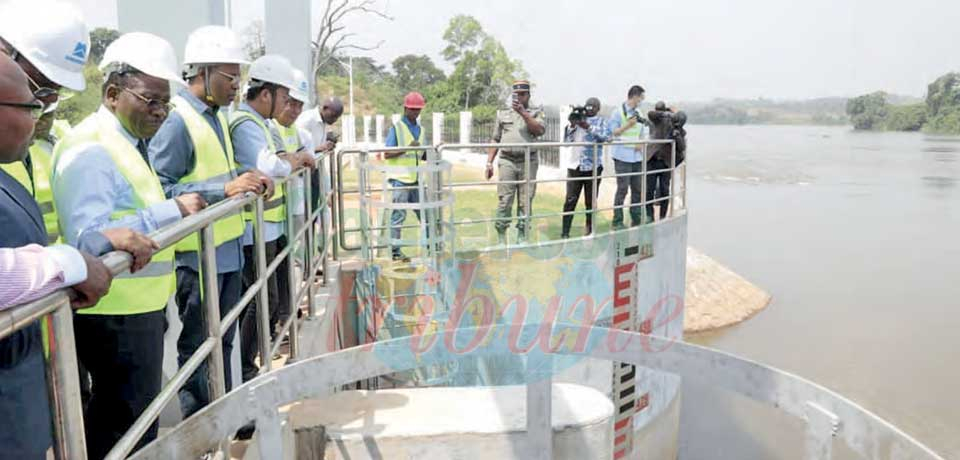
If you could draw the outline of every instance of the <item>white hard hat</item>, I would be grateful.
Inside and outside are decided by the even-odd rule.
[[[77,91],[83,91],[86,87],[83,72],[83,67],[89,55],[90,43],[89,32],[81,14],[77,8],[67,2],[46,0],[12,0],[0,6],[0,36],[7,42],[49,80],[61,86]]]
[[[297,86],[295,81],[294,68],[288,59],[282,56],[273,54],[269,54],[260,57],[251,64],[249,72],[249,76],[251,80],[256,80],[263,82],[271,83],[291,89]]]
[[[309,84],[304,72],[298,69],[294,68],[294,86],[290,88],[290,97],[300,102],[307,103],[309,98]]]
[[[249,64],[240,39],[235,32],[224,26],[209,25],[198,28],[189,35],[184,52],[184,65],[211,64],[236,64],[245,65]]]
[[[166,40],[153,34],[142,32],[133,32],[122,35],[108,46],[105,51],[99,68],[106,73],[122,70],[126,65],[151,76],[167,80],[175,83],[184,84],[179,74],[176,55],[172,45]]]

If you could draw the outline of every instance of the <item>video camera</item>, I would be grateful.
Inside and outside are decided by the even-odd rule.
[[[584,121],[588,118],[587,111],[586,107],[582,106],[574,106],[571,111],[568,117],[568,121],[572,123],[578,123]]]

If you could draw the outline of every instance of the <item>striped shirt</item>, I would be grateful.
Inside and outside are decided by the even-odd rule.
[[[0,310],[38,299],[59,289],[83,282],[86,278],[86,264],[80,252],[69,246],[58,245],[44,248],[38,245],[30,245],[17,248],[0,248],[0,277],[3,281],[0,285]]]

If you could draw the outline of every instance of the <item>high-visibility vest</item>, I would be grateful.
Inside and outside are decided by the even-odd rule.
[[[296,126],[294,125],[287,127],[281,125],[280,123],[274,122],[274,126],[277,130],[283,142],[284,151],[291,153],[299,151],[303,147],[300,140],[299,132]]]
[[[114,123],[101,113],[94,113],[56,146],[54,158],[59,159],[63,152],[83,144],[93,143],[101,145],[108,154],[116,169],[133,189],[134,205],[128,208],[120,208],[115,204],[110,217],[116,219],[135,213],[167,199],[157,176],[138,151],[116,128]],[[164,309],[170,296],[175,292],[174,257],[174,248],[167,248],[154,254],[149,264],[135,274],[127,273],[116,276],[111,285],[110,291],[92,308],[77,311],[77,314],[114,315],[135,315]],[[73,210],[63,209],[64,214]]]
[[[418,138],[413,135],[407,125],[402,120],[394,125],[398,146],[403,147],[411,146],[416,139],[422,147],[425,143],[424,131],[422,126]],[[423,151],[411,150],[392,158],[385,159],[384,163],[389,166],[397,166],[416,167],[419,162],[419,158]],[[415,170],[408,172],[389,172],[386,176],[391,179],[408,184],[416,183],[418,179],[418,174]]]
[[[195,165],[190,173],[179,180],[180,184],[213,182],[220,184],[233,179],[238,175],[227,121],[221,110],[217,114],[217,120],[223,133],[225,141],[222,146],[215,132],[205,119],[192,106],[189,101],[180,96],[175,96],[172,101],[174,105],[174,111],[182,117],[194,147],[195,155]],[[244,234],[245,222],[239,213],[222,219],[214,223],[214,239],[217,246],[240,237]],[[194,234],[177,243],[176,252],[197,252],[199,248],[199,237]]]
[[[285,186],[278,186],[275,190],[275,194],[269,200],[264,203],[264,220],[268,222],[278,223],[285,222],[286,218],[286,209],[284,203]],[[239,110],[231,113],[230,124],[231,131],[238,125],[247,120],[253,121],[262,131],[270,151],[274,154],[278,151],[269,128],[263,120],[244,110]],[[250,214],[246,214],[247,220],[252,221],[256,217]]]
[[[21,161],[0,165],[2,169],[13,177],[31,193],[37,202],[42,213],[48,236],[48,242],[52,244],[59,240],[59,229],[50,180],[52,173],[52,157],[53,145],[47,140],[37,140],[30,146],[29,153],[32,170],[28,172],[26,162]]]
[[[620,134],[620,140],[627,141],[638,140],[642,138],[644,127],[642,123],[638,123]],[[624,104],[620,108],[621,122],[621,127],[626,126],[629,120]]]

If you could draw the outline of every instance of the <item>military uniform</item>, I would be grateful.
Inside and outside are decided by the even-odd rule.
[[[500,183],[497,190],[499,201],[496,215],[498,219],[495,224],[498,233],[503,234],[510,225],[514,199],[517,198],[517,228],[520,233],[524,235],[526,222],[524,218],[528,213],[528,203],[532,203],[536,188],[536,183],[524,184],[508,183],[512,181],[536,180],[539,162],[537,150],[530,148],[529,165],[525,164],[526,148],[505,148],[500,150],[498,163]],[[504,144],[537,142],[540,138],[531,134],[522,116],[512,109],[498,111],[493,141]],[[531,116],[542,124],[544,119],[543,108],[531,107],[527,109]]]

